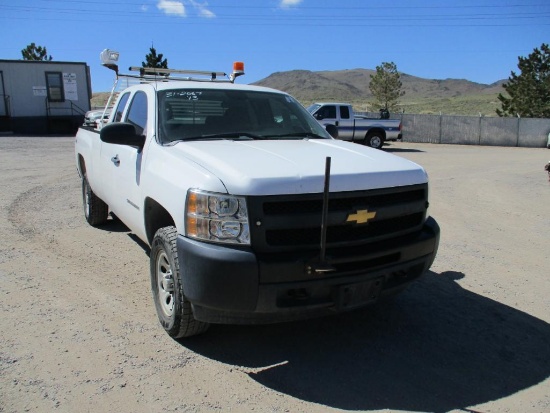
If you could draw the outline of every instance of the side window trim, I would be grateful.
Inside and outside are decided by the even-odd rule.
[[[343,105],[339,106],[340,115],[340,119],[350,119],[350,115],[349,106],[346,106]]]
[[[120,122],[122,121],[122,117],[127,106],[128,100],[129,100],[130,92],[126,92],[120,99],[113,117],[113,122]]]
[[[137,91],[132,97],[131,101],[126,112],[125,122],[131,123],[135,127],[138,134],[142,134],[146,133],[145,129],[147,125],[148,118],[147,107],[147,94],[142,91]]]
[[[327,119],[336,119],[337,117],[337,106],[333,105],[328,105],[324,108],[326,108],[326,112],[325,112],[327,116],[324,117]]]

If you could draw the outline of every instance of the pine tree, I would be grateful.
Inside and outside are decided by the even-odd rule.
[[[536,48],[527,58],[519,56],[518,68],[521,72],[519,75],[512,71],[508,81],[503,86],[509,97],[499,93],[498,98],[502,106],[502,110],[498,109],[495,111],[500,117],[510,116],[514,116],[540,118],[550,118],[550,47],[543,43],[540,49]]]
[[[145,62],[142,62],[142,67],[159,68],[168,68],[168,64],[167,59],[163,59],[163,54],[159,54],[157,55],[156,49],[153,47],[149,48],[150,52],[145,56],[146,60]]]
[[[402,84],[400,80],[400,76],[397,70],[395,63],[391,62],[383,62],[381,65],[376,67],[376,74],[370,76],[369,88],[375,100],[375,105],[387,111],[394,111],[397,107],[398,99],[406,93],[401,90]]]
[[[22,53],[23,60],[34,61],[52,61],[52,55],[48,56],[47,53],[46,47],[38,46],[37,47],[34,42],[29,44],[26,48],[21,50],[21,55]]]

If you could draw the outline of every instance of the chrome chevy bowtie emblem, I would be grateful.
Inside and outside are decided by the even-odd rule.
[[[367,210],[359,210],[355,213],[349,214],[346,220],[346,222],[354,222],[358,224],[363,224],[376,217],[376,211],[370,212]]]

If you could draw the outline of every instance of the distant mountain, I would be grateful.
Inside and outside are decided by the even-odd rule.
[[[418,113],[436,113],[474,115],[480,113],[494,117],[496,108],[500,108],[500,103],[496,98],[499,93],[505,93],[502,85],[507,80],[502,80],[489,85],[481,84],[462,79],[446,79],[442,80],[426,79],[401,73],[401,79],[405,93],[401,100],[401,107],[405,112]],[[357,111],[376,110],[370,103],[373,99],[369,89],[370,77],[376,71],[365,69],[353,69],[336,71],[316,71],[296,70],[284,72],[277,72],[253,84],[282,90],[296,97],[302,104],[307,105],[315,101],[339,101],[352,103]]]

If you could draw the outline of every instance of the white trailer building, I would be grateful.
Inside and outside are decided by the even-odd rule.
[[[90,70],[86,63],[78,62],[8,60],[0,60],[0,132],[11,131],[15,133],[30,134],[40,134],[75,133],[79,125],[83,123],[85,111],[90,110],[91,87]]]

